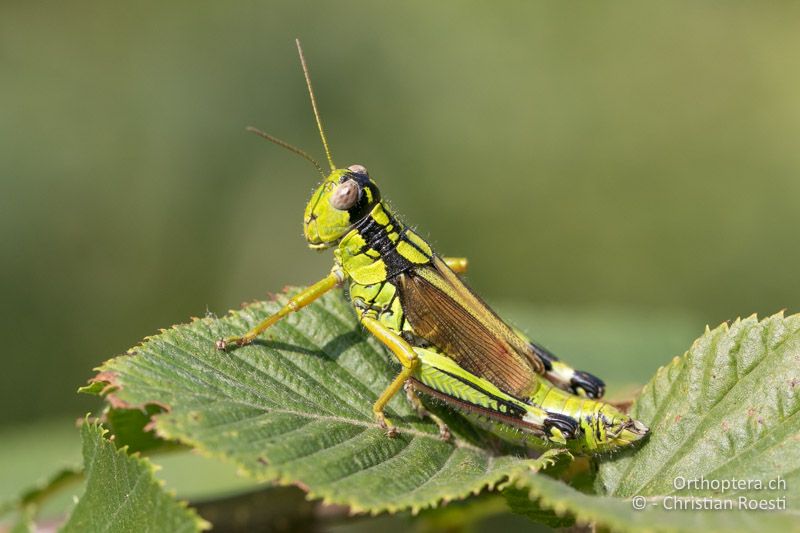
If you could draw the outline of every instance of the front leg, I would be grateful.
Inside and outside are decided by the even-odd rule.
[[[340,268],[334,267],[330,274],[321,280],[310,286],[291,298],[278,312],[270,316],[242,336],[237,336],[220,339],[216,342],[217,349],[224,350],[231,345],[243,346],[251,343],[259,335],[289,313],[298,311],[340,284],[344,281],[344,274]]]
[[[387,388],[383,392],[373,406],[373,413],[380,426],[385,429],[390,437],[396,436],[398,432],[391,422],[384,416],[384,408],[394,395],[398,393],[417,368],[419,363],[417,356],[412,346],[402,337],[372,316],[362,316],[361,322],[377,339],[391,350],[400,362],[403,368]]]

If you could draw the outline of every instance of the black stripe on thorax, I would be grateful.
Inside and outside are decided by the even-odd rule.
[[[390,226],[402,236],[403,227],[384,209],[389,221],[387,225],[381,225],[370,213],[352,226],[366,242],[365,247],[359,252],[364,254],[368,248],[377,251],[386,265],[388,280],[408,270],[414,265],[396,251],[396,243],[389,238],[389,233],[386,228]]]

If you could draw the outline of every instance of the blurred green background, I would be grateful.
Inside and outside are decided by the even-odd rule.
[[[0,6],[0,283],[4,353],[0,384],[3,426],[81,415],[98,404],[74,393],[97,364],[161,328],[207,312],[220,313],[290,284],[305,284],[324,276],[332,258],[306,249],[301,232],[302,209],[318,177],[306,162],[243,131],[246,125],[256,125],[323,158],[292,39],[302,38],[336,163],[367,165],[395,209],[442,253],[471,258],[470,283],[535,337],[614,383],[641,384],[661,364],[684,350],[703,327],[743,315],[798,309],[800,158],[800,4],[779,2],[570,3],[488,2],[140,2],[135,5],[91,0],[66,3],[6,1]]]

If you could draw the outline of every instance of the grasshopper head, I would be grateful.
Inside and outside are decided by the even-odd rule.
[[[642,439],[649,433],[649,428],[641,422],[621,413],[614,417],[606,431],[609,439],[615,446],[626,446]]]
[[[316,190],[307,205],[304,216],[304,233],[310,247],[314,249],[324,249],[336,243],[351,229],[352,225],[368,214],[380,200],[380,193],[376,185],[370,178],[366,169],[360,165],[352,165],[348,168],[333,170]]]
[[[594,442],[589,445],[599,451],[607,451],[630,445],[645,438],[649,432],[649,428],[641,422],[634,419],[607,403],[602,408],[595,420],[592,428],[587,428],[586,439]]]

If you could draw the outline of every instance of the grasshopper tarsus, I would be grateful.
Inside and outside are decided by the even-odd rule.
[[[404,389],[408,400],[421,419],[427,418],[433,421],[437,426],[441,440],[448,442],[453,437],[449,429],[449,428],[443,420],[437,416],[429,412],[424,406],[422,402],[417,396],[411,381],[407,381],[404,385]]]
[[[383,413],[381,412],[375,414],[379,427],[383,429],[389,438],[394,438],[399,435],[399,431],[393,424],[388,421]]]
[[[217,350],[222,351],[227,351],[233,347],[241,347],[250,344],[252,341],[252,339],[246,336],[240,337],[219,338],[215,343]]]

